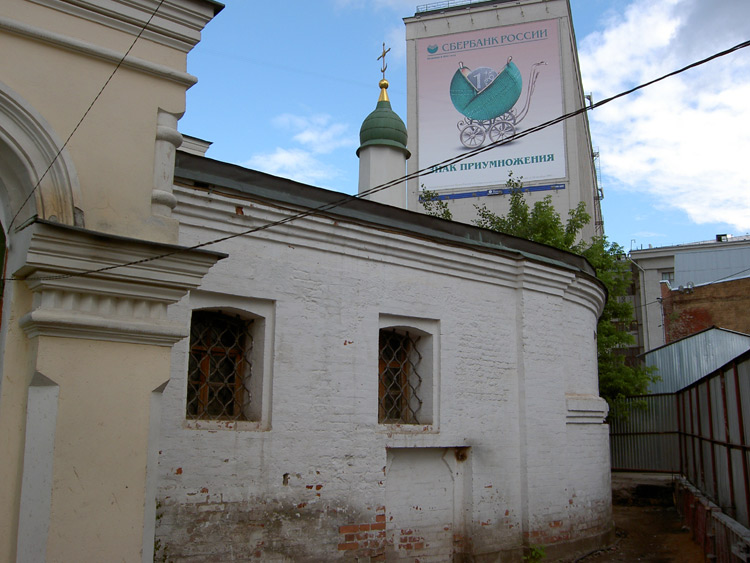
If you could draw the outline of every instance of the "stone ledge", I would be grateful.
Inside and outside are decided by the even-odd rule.
[[[20,230],[19,237],[25,239],[26,255],[25,265],[16,271],[15,277],[24,281],[34,294],[32,311],[23,316],[19,323],[29,337],[54,336],[169,346],[187,335],[187,326],[167,318],[167,306],[176,302],[189,290],[197,287],[208,270],[225,254],[109,235],[37,220]]]
[[[592,395],[576,395],[568,394],[566,397],[566,405],[567,409],[566,420],[566,424],[602,424],[607,416],[609,408],[607,402],[600,397]]]

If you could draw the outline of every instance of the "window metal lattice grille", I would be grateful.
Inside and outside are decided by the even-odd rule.
[[[246,411],[250,401],[249,383],[251,374],[251,364],[250,357],[253,343],[250,331],[251,321],[215,312],[197,311],[193,313],[191,326],[186,415],[188,419],[219,420],[247,420]]]
[[[423,402],[420,396],[420,387],[423,380],[417,369],[422,357],[418,349],[419,336],[413,339],[408,332],[402,333],[395,330],[381,330],[379,342],[379,423],[390,423],[419,424],[419,413]]]

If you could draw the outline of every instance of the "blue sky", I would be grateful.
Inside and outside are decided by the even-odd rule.
[[[377,59],[384,41],[392,48],[388,56],[389,93],[394,110],[406,121],[406,70],[403,17],[413,15],[417,3],[403,0],[292,0],[280,3],[227,0],[225,9],[205,28],[201,42],[188,57],[188,69],[200,82],[188,91],[186,112],[180,123],[181,132],[214,142],[206,156],[348,193],[356,192],[358,173],[358,131],[363,119],[374,109],[379,92],[380,63]],[[606,235],[626,249],[709,240],[719,233],[742,235],[750,233],[750,195],[747,166],[750,154],[750,49],[745,49],[596,110],[590,115],[593,143],[600,153]],[[750,0],[571,0],[584,86],[596,102],[750,38]]]

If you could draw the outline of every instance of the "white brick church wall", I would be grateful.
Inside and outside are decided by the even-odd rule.
[[[188,340],[174,347],[172,378],[164,394],[156,536],[160,555],[172,561],[281,561],[396,560],[443,561],[453,553],[502,554],[519,561],[522,543],[565,543],[604,533],[610,528],[608,439],[596,383],[595,330],[604,292],[593,280],[569,267],[508,252],[485,252],[331,218],[311,217],[227,241],[212,248],[229,254],[210,271],[201,287],[171,309],[171,315],[188,323],[193,308],[220,307],[242,310],[263,317],[262,361],[255,363],[253,377],[264,376],[262,421],[230,423],[185,421]],[[398,426],[378,423],[378,331],[382,325],[410,325],[432,334],[432,423]],[[276,220],[291,211],[235,197],[177,186],[177,216],[182,223],[180,244],[190,245]]]

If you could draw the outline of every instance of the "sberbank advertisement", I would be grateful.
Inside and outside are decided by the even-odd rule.
[[[565,142],[563,124],[558,124],[516,139],[515,135],[561,115],[563,107],[558,25],[555,19],[420,39],[417,43],[418,59],[418,168],[429,168],[433,173],[419,180],[429,190],[496,185],[505,181],[509,170],[527,182],[565,177]],[[487,150],[462,162],[440,166],[441,162],[471,150],[486,148],[509,139],[507,143]]]

